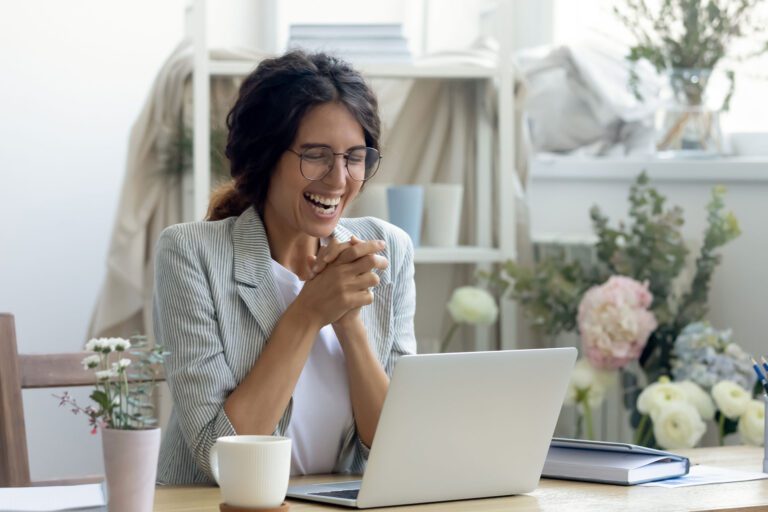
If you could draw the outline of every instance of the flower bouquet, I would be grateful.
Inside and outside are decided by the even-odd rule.
[[[522,307],[534,329],[552,340],[562,332],[576,331],[580,333],[583,353],[593,366],[601,370],[619,369],[624,390],[624,404],[631,412],[630,424],[637,429],[644,414],[637,409],[638,396],[646,383],[657,382],[661,376],[673,377],[673,368],[678,359],[674,352],[675,341],[686,326],[702,320],[707,312],[707,300],[711,278],[722,257],[717,251],[740,234],[739,225],[733,214],[725,211],[723,187],[714,187],[707,207],[707,222],[692,276],[686,273],[685,264],[689,251],[681,231],[684,221],[681,208],[667,205],[666,198],[651,186],[647,174],[641,173],[631,187],[629,195],[629,220],[613,227],[598,207],[592,207],[590,214],[597,239],[595,250],[598,261],[596,265],[567,261],[563,255],[544,258],[529,269],[509,260],[498,272],[484,275],[504,293],[509,293]],[[656,444],[653,438],[646,438],[648,445]]]

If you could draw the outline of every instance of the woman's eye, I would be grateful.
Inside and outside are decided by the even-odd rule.
[[[303,158],[307,160],[321,160],[325,159],[325,152],[321,150],[308,150],[303,153]]]

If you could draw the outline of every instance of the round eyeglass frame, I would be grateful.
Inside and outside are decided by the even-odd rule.
[[[357,149],[363,149],[375,151],[378,156],[375,167],[371,172],[369,176],[361,180],[354,177],[348,167],[348,160],[350,152],[342,152],[338,153],[331,150],[326,146],[308,147],[301,152],[298,152],[291,148],[286,149],[300,158],[300,172],[304,178],[310,181],[322,181],[333,169],[334,165],[333,162],[328,168],[319,178],[310,178],[306,176],[303,170],[302,165],[304,161],[304,153],[309,150],[321,148],[329,149],[334,158],[334,162],[335,164],[335,157],[340,156],[344,156],[344,165],[348,175],[353,181],[362,182],[370,180],[377,172],[383,157],[376,148],[366,147],[354,148]]]

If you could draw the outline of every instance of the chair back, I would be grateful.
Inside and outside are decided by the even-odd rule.
[[[83,368],[81,360],[91,353],[83,352],[48,354],[18,354],[14,317],[7,313],[0,313],[0,455],[0,487],[10,487],[35,485],[30,478],[28,451],[22,395],[22,389],[91,386],[95,385],[93,372]],[[46,483],[72,483],[76,481],[93,481],[93,477],[79,480],[65,480]],[[157,380],[164,381],[164,374],[160,374]]]

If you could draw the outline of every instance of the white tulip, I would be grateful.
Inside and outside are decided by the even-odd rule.
[[[738,431],[743,442],[747,444],[760,446],[764,445],[765,439],[765,403],[760,400],[751,400],[747,405],[745,412],[741,415],[738,425]]]
[[[714,418],[715,412],[715,406],[713,401],[709,394],[703,390],[700,386],[693,382],[688,380],[677,382],[679,386],[684,389],[689,401],[697,410],[703,420],[710,420]]]
[[[485,290],[477,287],[469,286],[456,288],[453,293],[447,307],[454,321],[458,323],[480,324],[485,325],[491,324],[496,321],[498,313],[498,308],[495,300],[492,295]]]
[[[663,407],[674,402],[688,402],[688,396],[684,388],[683,388],[676,383],[670,382],[668,378],[662,377],[656,382],[646,387],[640,394],[637,401],[637,407],[639,412],[653,416]]]
[[[731,381],[720,381],[712,387],[711,393],[716,405],[720,412],[730,419],[735,420],[745,412],[747,405],[752,398],[747,391],[737,384]]]
[[[656,441],[663,449],[670,449],[691,448],[697,444],[706,430],[706,426],[695,407],[686,401],[679,400],[668,403],[656,411],[653,420],[653,430]]]

